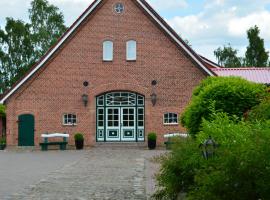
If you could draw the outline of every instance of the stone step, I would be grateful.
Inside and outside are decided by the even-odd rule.
[[[145,149],[147,148],[147,144],[144,142],[137,142],[139,143],[131,142],[97,142],[94,146],[94,147],[111,148],[131,148],[136,149],[140,148]]]

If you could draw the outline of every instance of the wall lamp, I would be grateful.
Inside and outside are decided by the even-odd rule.
[[[157,94],[155,93],[153,93],[150,95],[151,99],[152,105],[155,106],[157,101]]]
[[[87,94],[83,94],[82,96],[82,100],[84,104],[85,107],[87,107],[88,101],[88,95]]]

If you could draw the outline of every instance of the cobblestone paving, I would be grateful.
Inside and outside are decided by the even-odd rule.
[[[45,178],[39,181],[38,183],[27,188],[21,193],[10,196],[6,199],[31,200],[95,200],[103,200],[110,199],[108,200],[135,199],[133,200],[147,199],[147,189],[146,184],[153,184],[153,181],[145,180],[150,178],[146,174],[147,171],[152,170],[145,166],[150,158],[163,152],[161,151],[150,151],[134,149],[95,148],[86,153],[85,156],[78,161],[65,166],[61,169],[50,174]],[[147,188],[154,188],[151,186]]]

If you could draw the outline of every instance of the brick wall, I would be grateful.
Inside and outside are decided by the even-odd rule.
[[[174,131],[185,130],[180,126],[163,126],[163,113],[168,112],[174,112],[181,113],[191,98],[192,90],[205,76],[191,61],[149,18],[131,0],[121,0],[125,6],[125,13],[118,15],[113,12],[113,5],[120,0],[108,0],[100,9],[83,24],[50,62],[45,65],[36,75],[7,101],[7,139],[8,145],[18,145],[18,115],[29,113],[35,115],[35,145],[39,143],[41,134],[45,132],[67,132],[73,135],[77,131],[85,134],[86,144],[90,146],[95,144],[96,124],[96,114],[95,97],[102,93],[114,90],[130,90],[146,96],[146,109],[145,113],[146,127],[146,133],[155,130],[158,134],[158,144],[163,143],[163,134]],[[114,41],[114,62],[102,62],[102,42],[107,39]],[[137,40],[137,62],[126,62],[125,57],[126,49],[125,44],[130,39]],[[78,125],[74,127],[67,127],[62,125],[62,117],[63,113],[76,113],[78,117]],[[158,100],[156,106],[152,106],[150,96],[153,90],[151,84],[152,80],[157,80],[158,84],[154,87]],[[84,108],[81,98],[82,94],[89,94],[89,105]],[[88,87],[83,86],[84,81],[90,82]],[[74,144],[73,137],[70,137],[70,144]]]

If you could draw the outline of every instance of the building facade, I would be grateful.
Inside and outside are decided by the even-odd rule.
[[[166,23],[144,0],[96,0],[89,7],[60,39],[32,69],[2,97],[1,102],[7,106],[7,145],[22,146],[38,146],[41,139],[41,134],[48,132],[53,133],[65,132],[71,135],[69,143],[74,144],[73,135],[78,132],[83,133],[85,138],[85,145],[92,146],[99,142],[146,142],[148,132],[156,132],[158,136],[158,145],[163,144],[163,135],[168,133],[185,131],[179,122],[179,117],[190,100],[193,88],[197,86],[202,79],[213,74],[206,66],[202,60]]]

